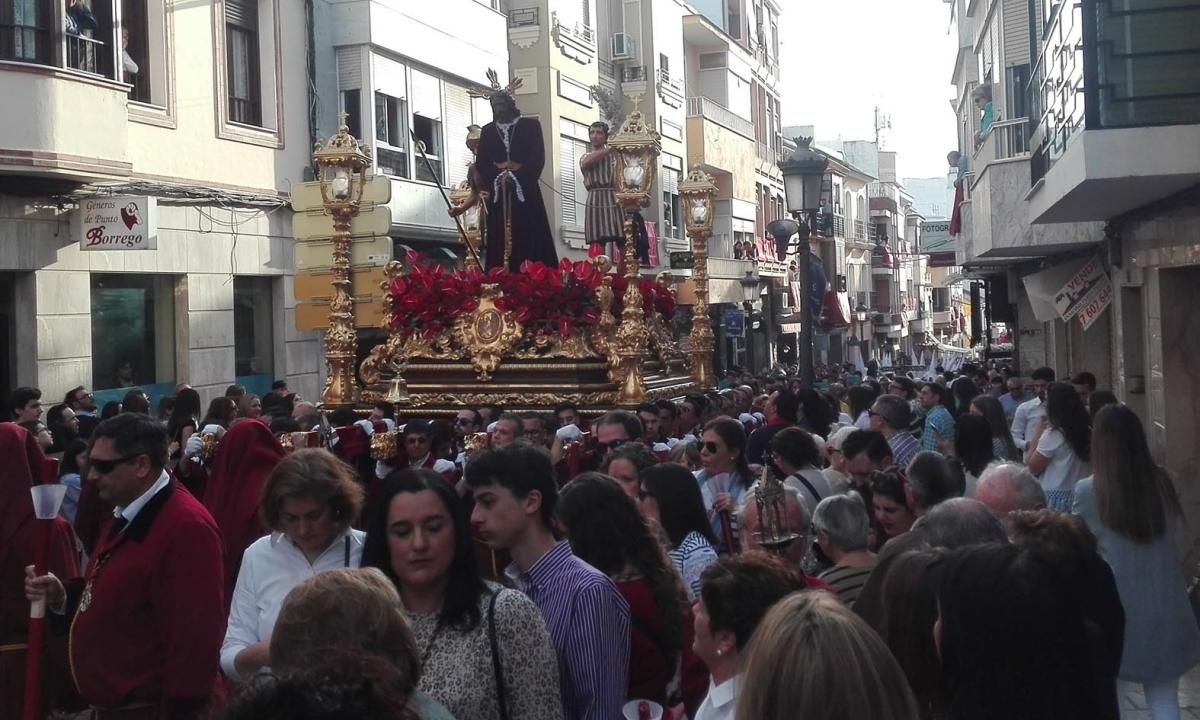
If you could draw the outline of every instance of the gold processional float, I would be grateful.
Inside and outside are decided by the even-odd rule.
[[[465,270],[446,270],[412,254],[383,268],[385,341],[374,348],[354,372],[356,335],[351,287],[350,224],[359,209],[372,161],[364,145],[348,133],[344,113],[338,132],[314,151],[323,206],[333,221],[332,294],[324,343],[328,375],[321,398],[326,407],[365,406],[381,400],[395,404],[398,416],[438,417],[492,402],[512,411],[543,410],[568,401],[589,414],[714,387],[712,356],[714,344],[708,308],[707,243],[711,234],[715,186],[707,173],[694,168],[680,187],[694,256],[692,323],[685,350],[674,338],[670,323],[677,301],[669,272],[643,277],[635,251],[634,212],[649,206],[661,146],[660,137],[634,109],[611,138],[618,201],[624,216],[623,266],[613,273],[613,262],[606,255],[552,267],[537,264],[522,267],[521,272],[481,268],[477,259],[487,220],[482,201],[463,213],[459,230],[468,250]],[[448,202],[460,207],[471,194],[466,181],[451,190]],[[467,145],[475,153],[480,128],[471,126]]]
[[[694,297],[691,326],[685,349],[674,339],[670,323],[677,301],[669,272],[652,278],[641,275],[636,250],[634,213],[649,205],[661,148],[660,138],[635,107],[608,142],[614,148],[616,196],[624,217],[623,266],[613,273],[613,260],[603,255],[582,261],[522,267],[520,273],[479,267],[480,240],[486,237],[486,197],[462,214],[458,229],[468,251],[465,270],[449,271],[412,256],[388,264],[383,271],[385,341],[373,349],[354,373],[356,340],[350,264],[351,220],[359,210],[372,161],[362,143],[349,134],[343,112],[338,133],[314,149],[324,210],[333,220],[333,292],[324,346],[329,373],[321,396],[325,407],[366,407],[381,400],[394,404],[398,416],[449,417],[463,408],[493,403],[512,411],[544,411],[567,401],[591,416],[612,409],[716,387],[712,363],[714,339],[709,317],[707,259],[716,187],[709,175],[694,167],[679,187],[693,256],[692,278]],[[786,530],[784,487],[766,471],[754,494],[763,527],[757,534],[760,545],[780,553],[800,537]],[[375,433],[370,442],[376,458],[390,457],[400,449],[400,432]],[[446,199],[460,208],[472,192],[465,180]],[[470,126],[467,143],[474,155],[479,141],[479,126]],[[511,237],[506,237],[505,259],[509,256]],[[478,435],[467,450],[478,447]]]

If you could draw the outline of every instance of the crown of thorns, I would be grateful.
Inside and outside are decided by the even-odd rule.
[[[523,83],[522,79],[514,77],[507,86],[501,87],[498,74],[494,69],[489,69],[486,74],[490,84],[490,88],[485,90],[468,90],[470,96],[481,98],[485,98],[489,99],[498,94],[506,95],[511,98],[516,90],[520,88]]]

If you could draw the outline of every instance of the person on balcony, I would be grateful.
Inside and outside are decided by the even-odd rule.
[[[608,145],[609,127],[606,123],[597,121],[590,125],[589,134],[592,150],[580,158],[580,167],[587,193],[585,220],[584,224],[585,238],[590,258],[605,253],[612,257],[617,256],[612,249],[605,250],[608,243],[615,243],[618,248],[623,244],[623,220],[621,210],[617,203],[615,191],[613,148]]]
[[[972,92],[973,101],[980,114],[980,129],[976,136],[976,144],[979,144],[989,131],[995,120],[991,87],[988,83],[976,87]]]
[[[501,88],[495,70],[489,70],[490,90],[474,95],[488,98],[493,112],[493,121],[482,128],[475,164],[470,169],[471,196],[461,205],[449,209],[449,214],[455,218],[479,202],[481,192],[489,193],[486,205],[487,219],[486,268],[503,267],[516,272],[526,260],[557,266],[558,260],[539,181],[545,162],[542,128],[538,119],[523,117],[512,95],[522,82],[518,79]]]
[[[68,36],[68,60],[71,67],[84,70],[94,70],[94,59],[89,57],[86,49],[86,41],[78,40],[84,33],[97,30],[100,25],[89,7],[80,0],[66,0],[65,29]]]

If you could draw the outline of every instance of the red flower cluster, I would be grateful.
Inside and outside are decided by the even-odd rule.
[[[493,268],[485,273],[477,270],[449,271],[425,259],[418,253],[410,251],[407,257],[408,272],[393,280],[389,292],[393,299],[393,328],[405,332],[416,331],[427,337],[439,334],[462,314],[472,312],[478,305],[481,284],[498,283],[503,294],[497,301],[497,308],[510,312],[534,335],[545,335],[557,332],[561,336],[568,336],[577,328],[596,324],[600,313],[594,292],[601,284],[603,276],[592,264],[564,259],[555,267],[529,262],[523,263],[518,273],[510,273],[502,268]],[[668,289],[645,277],[639,283],[645,315],[658,312],[668,319],[674,314],[675,301]],[[618,316],[627,282],[623,275],[612,275],[615,298],[613,313]]]

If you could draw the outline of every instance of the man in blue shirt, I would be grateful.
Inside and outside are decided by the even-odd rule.
[[[953,417],[943,403],[943,399],[948,389],[936,383],[927,383],[920,392],[920,399],[922,407],[926,410],[925,424],[921,439],[921,447],[925,450],[940,451],[939,440],[945,440],[954,444],[955,422]]]
[[[465,479],[476,500],[470,521],[481,537],[490,547],[509,551],[514,563],[504,571],[509,581],[528,595],[540,609],[558,656],[563,708],[565,720],[612,720],[619,717],[627,694],[630,647],[630,609],[611,579],[574,555],[568,542],[556,540],[551,526],[558,497],[555,475],[547,452],[524,443],[515,443],[485,452],[467,465]]]
[[[1003,409],[1007,420],[1011,423],[1018,407],[1030,399],[1030,396],[1025,393],[1021,379],[1014,376],[1007,379],[1007,392],[1002,395],[998,398]]]

